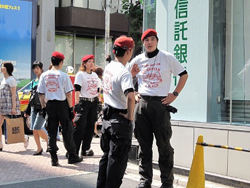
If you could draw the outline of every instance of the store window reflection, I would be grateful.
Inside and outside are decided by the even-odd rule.
[[[212,72],[210,96],[208,100],[210,111],[209,109],[208,121],[213,122],[223,122],[233,124],[243,124],[250,125],[250,86],[246,81],[250,79],[250,71],[249,67],[250,61],[250,39],[246,34],[250,32],[250,26],[249,22],[250,12],[250,3],[246,0],[240,0],[236,1],[228,0],[213,0],[213,33],[212,56],[211,72]]]

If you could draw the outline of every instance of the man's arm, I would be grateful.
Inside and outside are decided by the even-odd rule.
[[[134,111],[135,103],[135,99],[134,92],[130,92],[126,94],[127,98],[127,112],[126,114],[120,113],[121,116],[122,114],[125,118],[131,120],[129,121],[133,121],[134,117]]]
[[[72,109],[72,92],[71,91],[67,93],[66,94],[67,101],[70,109],[71,107]]]
[[[42,109],[46,107],[45,94],[39,93],[39,98],[41,105]]]
[[[127,109],[128,119],[132,121],[134,119],[134,115],[135,99],[134,92],[129,92],[127,95]]]
[[[182,75],[179,80],[177,85],[174,91],[178,92],[179,94],[181,92],[185,85],[188,78],[188,74],[184,74],[186,75]]]
[[[177,85],[174,91],[178,93],[179,94],[181,92],[185,85],[188,77],[188,74],[183,74],[185,75],[181,75]],[[168,93],[168,96],[166,98],[162,99],[162,103],[165,105],[169,105],[178,97],[176,96],[172,93]]]

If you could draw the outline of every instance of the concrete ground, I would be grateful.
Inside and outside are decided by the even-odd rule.
[[[33,136],[29,135],[30,144],[26,150],[23,143],[11,144],[8,145],[4,144],[3,150],[0,154],[0,188],[21,188],[38,187],[36,188],[45,187],[67,187],[76,188],[80,187],[87,188],[94,188],[96,183],[99,161],[102,155],[102,152],[100,148],[100,138],[93,138],[91,147],[95,154],[93,157],[85,157],[81,163],[74,164],[72,165],[67,163],[65,156],[66,151],[61,140],[57,142],[59,149],[58,154],[60,166],[56,167],[51,167],[50,157],[49,153],[43,152],[43,154],[39,156],[33,156],[33,153],[37,150]],[[121,188],[134,188],[139,182],[138,165],[128,162],[128,164]],[[175,175],[175,183],[174,187],[177,188],[186,187],[188,177],[177,175]],[[160,187],[160,174],[158,170],[154,170],[154,178],[152,186],[154,188]],[[222,185],[211,183],[213,182],[206,182],[206,187],[212,188],[227,187]],[[46,142],[42,140],[42,146],[45,152],[46,150]]]

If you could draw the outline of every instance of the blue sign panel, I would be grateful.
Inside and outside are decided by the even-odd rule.
[[[19,82],[18,87],[21,87],[27,83],[30,79],[31,72],[32,40],[32,1],[8,0],[0,0],[0,63],[5,61],[9,61],[13,63],[15,68],[13,73],[14,77],[18,79]],[[3,76],[1,73],[1,79]]]

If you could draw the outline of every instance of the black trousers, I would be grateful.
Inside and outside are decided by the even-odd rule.
[[[172,135],[172,132],[170,120],[171,119],[170,114],[166,109],[166,106],[162,104],[161,100],[148,100],[140,99],[139,103],[135,106],[135,136],[139,142],[140,148],[139,159],[140,157],[139,172],[141,177],[141,181],[147,182],[151,184],[153,175],[152,168],[152,158],[153,154],[152,150],[153,138],[155,135],[156,143],[158,148],[159,156],[159,166],[161,173],[161,181],[164,186],[172,186],[174,178],[173,175],[173,165],[174,167],[173,157],[174,151],[170,143],[170,139]]]
[[[101,144],[101,148],[104,153],[99,163],[99,169],[97,181],[97,188],[119,188],[122,183],[122,180],[127,166],[128,156],[131,147],[132,135],[132,124],[129,120],[118,114],[113,114],[109,121],[103,120],[102,129]]]
[[[76,148],[73,139],[73,134],[74,130],[73,123],[70,119],[69,116],[69,108],[67,100],[63,101],[60,101],[55,100],[51,101],[48,101],[46,107],[47,112],[48,116],[47,123],[47,127],[49,138],[49,152],[52,153],[56,153],[58,149],[57,144],[56,146],[57,138],[57,134],[59,123],[61,124],[62,130],[63,142],[65,147],[68,152],[70,157],[75,157],[76,155]]]
[[[82,109],[81,112],[77,113],[74,119],[74,121],[76,125],[76,131],[75,131],[73,136],[76,147],[76,153],[78,156],[81,145],[82,143],[82,152],[84,152],[90,149],[91,144],[94,132],[94,126],[97,119],[97,113],[98,101],[98,97],[96,100],[92,102],[88,101],[80,101],[81,109]]]

